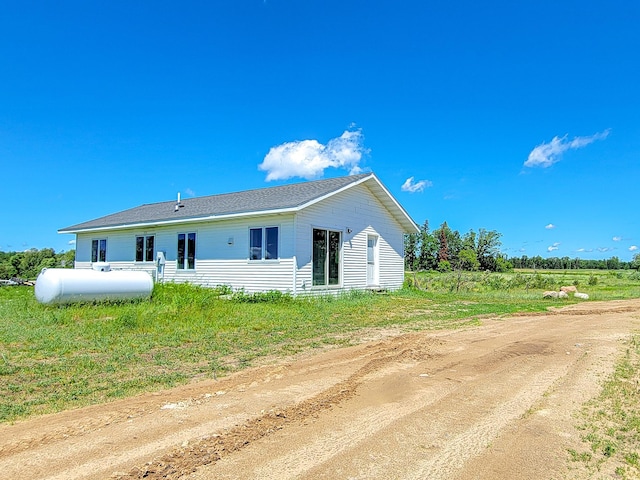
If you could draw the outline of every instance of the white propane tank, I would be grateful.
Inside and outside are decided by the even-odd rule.
[[[143,271],[111,271],[107,269],[103,271],[84,269],[44,268],[37,278],[35,288],[36,299],[42,304],[63,304],[86,301],[113,300],[124,300],[141,299],[150,297],[153,289],[153,279],[149,274]]]

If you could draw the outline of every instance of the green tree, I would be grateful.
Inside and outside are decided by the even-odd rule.
[[[640,270],[640,253],[636,253],[633,257],[632,261],[631,262],[631,267],[636,269],[639,270]]]
[[[50,268],[58,266],[60,262],[58,257],[53,249],[49,248],[39,250],[33,249],[22,252],[0,252],[0,278],[11,278],[15,277],[23,279],[36,279],[38,275],[43,268]],[[75,251],[71,251],[71,258],[75,257]]]
[[[613,257],[612,257],[606,261],[607,265],[607,269],[612,270],[616,270],[621,268],[619,258],[615,256]]]
[[[441,226],[438,233],[438,243],[439,241],[438,250],[438,260],[439,264],[444,261],[449,262],[449,252],[447,238],[447,234],[449,229],[447,224],[445,220]]]
[[[477,237],[477,246],[476,250],[477,258],[480,264],[480,269],[494,271],[496,270],[496,259],[500,253],[499,251],[501,234],[494,230],[489,231],[482,228],[480,228]]]
[[[18,252],[20,253],[15,253],[10,257],[9,262],[11,266],[12,266],[16,273],[15,274],[16,276],[20,276],[21,272],[21,266],[24,255],[22,252]]]
[[[56,265],[55,252],[52,248],[46,248],[41,250],[33,249],[23,252],[22,252],[18,274],[19,278],[31,279],[35,279],[43,268],[50,268]]]
[[[463,248],[463,241],[461,236],[458,230],[453,230],[449,228],[447,234],[447,241],[449,253],[449,258],[450,262],[454,263],[458,261],[458,257],[460,252]]]
[[[476,253],[473,249],[469,248],[465,248],[460,251],[458,256],[457,267],[462,270],[474,271],[479,270],[480,264],[477,258]]]
[[[428,220],[426,220],[421,227],[419,235],[419,243],[418,247],[419,251],[418,258],[418,270],[429,270],[436,269],[437,265],[437,241],[433,234],[430,233],[429,228]]]
[[[457,263],[459,253],[464,247],[463,239],[457,230],[452,230],[445,221],[439,228],[433,232],[434,237],[437,241],[437,256],[438,260],[446,260],[453,264]]]
[[[17,272],[17,271],[9,261],[5,261],[1,263],[0,264],[0,279],[4,279],[7,280],[15,277]]]
[[[444,273],[452,271],[451,263],[447,260],[440,260],[438,263],[437,270],[442,273]]]
[[[477,235],[472,229],[462,237],[462,249],[469,249],[474,251],[475,252],[477,248],[477,244],[476,239]]]
[[[405,264],[406,268],[417,270],[441,270],[451,268],[468,270],[481,269],[494,271],[498,268],[510,270],[514,267],[505,257],[499,264],[497,259],[501,254],[499,250],[501,234],[494,230],[480,229],[477,234],[473,229],[463,236],[456,230],[451,230],[446,221],[437,229],[430,233],[428,220],[425,220],[417,235],[405,237]],[[440,265],[441,262],[448,262],[448,268],[446,264]]]
[[[75,249],[71,249],[71,250],[57,254],[56,256],[57,262],[56,266],[63,268],[74,268],[75,258]]]
[[[418,234],[413,233],[405,235],[404,240],[405,264],[405,269],[412,271],[415,271],[418,265],[417,258]]]
[[[513,264],[503,256],[502,255],[498,255],[495,259],[495,265],[496,263],[495,271],[498,272],[509,272],[513,270]]]

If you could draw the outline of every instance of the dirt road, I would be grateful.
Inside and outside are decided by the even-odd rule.
[[[430,332],[374,332],[377,337],[354,347],[332,350],[243,372],[217,381],[212,380],[108,404],[41,417],[0,427],[0,478],[58,479],[117,478],[257,479],[538,479],[567,477],[567,450],[580,442],[572,414],[599,389],[632,332],[640,326],[640,300],[574,304],[542,315],[483,320],[483,326],[463,330]]]

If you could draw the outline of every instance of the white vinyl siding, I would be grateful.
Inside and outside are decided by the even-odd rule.
[[[343,290],[362,289],[367,288],[367,235],[377,236],[378,284],[380,288],[396,289],[401,287],[404,280],[404,235],[402,227],[396,222],[386,209],[364,185],[358,185],[307,208],[298,214],[296,236],[298,263],[299,267],[296,289],[298,293],[307,292],[313,289],[312,268],[312,241],[313,228],[323,228],[342,232],[341,281]]]
[[[135,270],[145,270],[156,276],[157,270],[154,263],[144,264],[135,263],[136,237],[154,235],[155,252],[164,252],[166,260],[162,279],[166,282],[187,282],[212,287],[219,285],[226,285],[236,290],[243,290],[249,293],[270,290],[293,292],[293,214],[288,215],[268,216],[251,218],[251,223],[247,225],[247,220],[237,219],[205,223],[194,223],[187,227],[180,225],[173,227],[159,227],[155,229],[110,231],[102,237],[108,239],[109,253],[108,259],[112,269]],[[278,259],[259,262],[248,260],[249,242],[248,228],[278,225]],[[196,247],[195,270],[177,269],[177,249],[178,233],[196,232]],[[91,241],[96,235],[86,234],[78,234],[76,248],[76,268],[91,268],[90,257]]]
[[[153,235],[155,252],[164,252],[166,259],[161,280],[192,283],[209,286],[226,285],[235,290],[243,290],[249,293],[272,290],[302,294],[367,288],[367,236],[377,237],[377,286],[393,290],[401,287],[404,279],[404,234],[401,226],[363,183],[326,198],[296,213],[260,215],[213,221],[143,228],[77,234],[76,268],[91,268],[91,240],[105,238],[109,247],[107,258],[113,269],[142,269],[156,275],[155,262],[135,263],[136,237]],[[312,251],[314,229],[340,232],[339,285],[313,286]],[[264,228],[278,227],[277,260],[249,260],[251,229],[262,229],[264,250]],[[176,269],[178,233],[195,232],[197,240],[195,270]]]

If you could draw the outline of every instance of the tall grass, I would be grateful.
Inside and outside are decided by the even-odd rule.
[[[270,292],[261,295],[229,294],[228,288],[209,289],[183,284],[156,285],[151,301],[45,306],[36,302],[32,289],[25,287],[0,287],[0,422],[91,404],[175,385],[202,378],[210,378],[254,364],[261,359],[289,355],[311,348],[349,344],[361,337],[363,330],[387,327],[406,329],[436,329],[478,324],[483,316],[508,314],[520,311],[539,311],[560,302],[542,299],[541,290],[510,276],[474,274],[464,279],[464,288],[451,289],[455,277],[444,275],[408,275],[407,279],[419,279],[420,284],[386,295],[353,291],[337,297],[293,298],[289,295]],[[595,299],[640,297],[640,278],[630,279],[626,272],[622,278],[602,276],[596,286],[586,290]],[[571,280],[566,276],[560,276],[552,285]]]
[[[640,272],[636,271],[569,270],[552,270],[546,271],[520,270],[512,273],[502,274],[487,272],[455,272],[443,273],[431,272],[407,273],[406,284],[412,288],[428,291],[439,292],[449,292],[463,295],[473,293],[508,292],[510,296],[518,296],[524,294],[533,293],[536,297],[541,290],[559,290],[561,286],[575,286],[581,292],[588,293],[591,299],[597,299],[608,300],[640,297]]]

